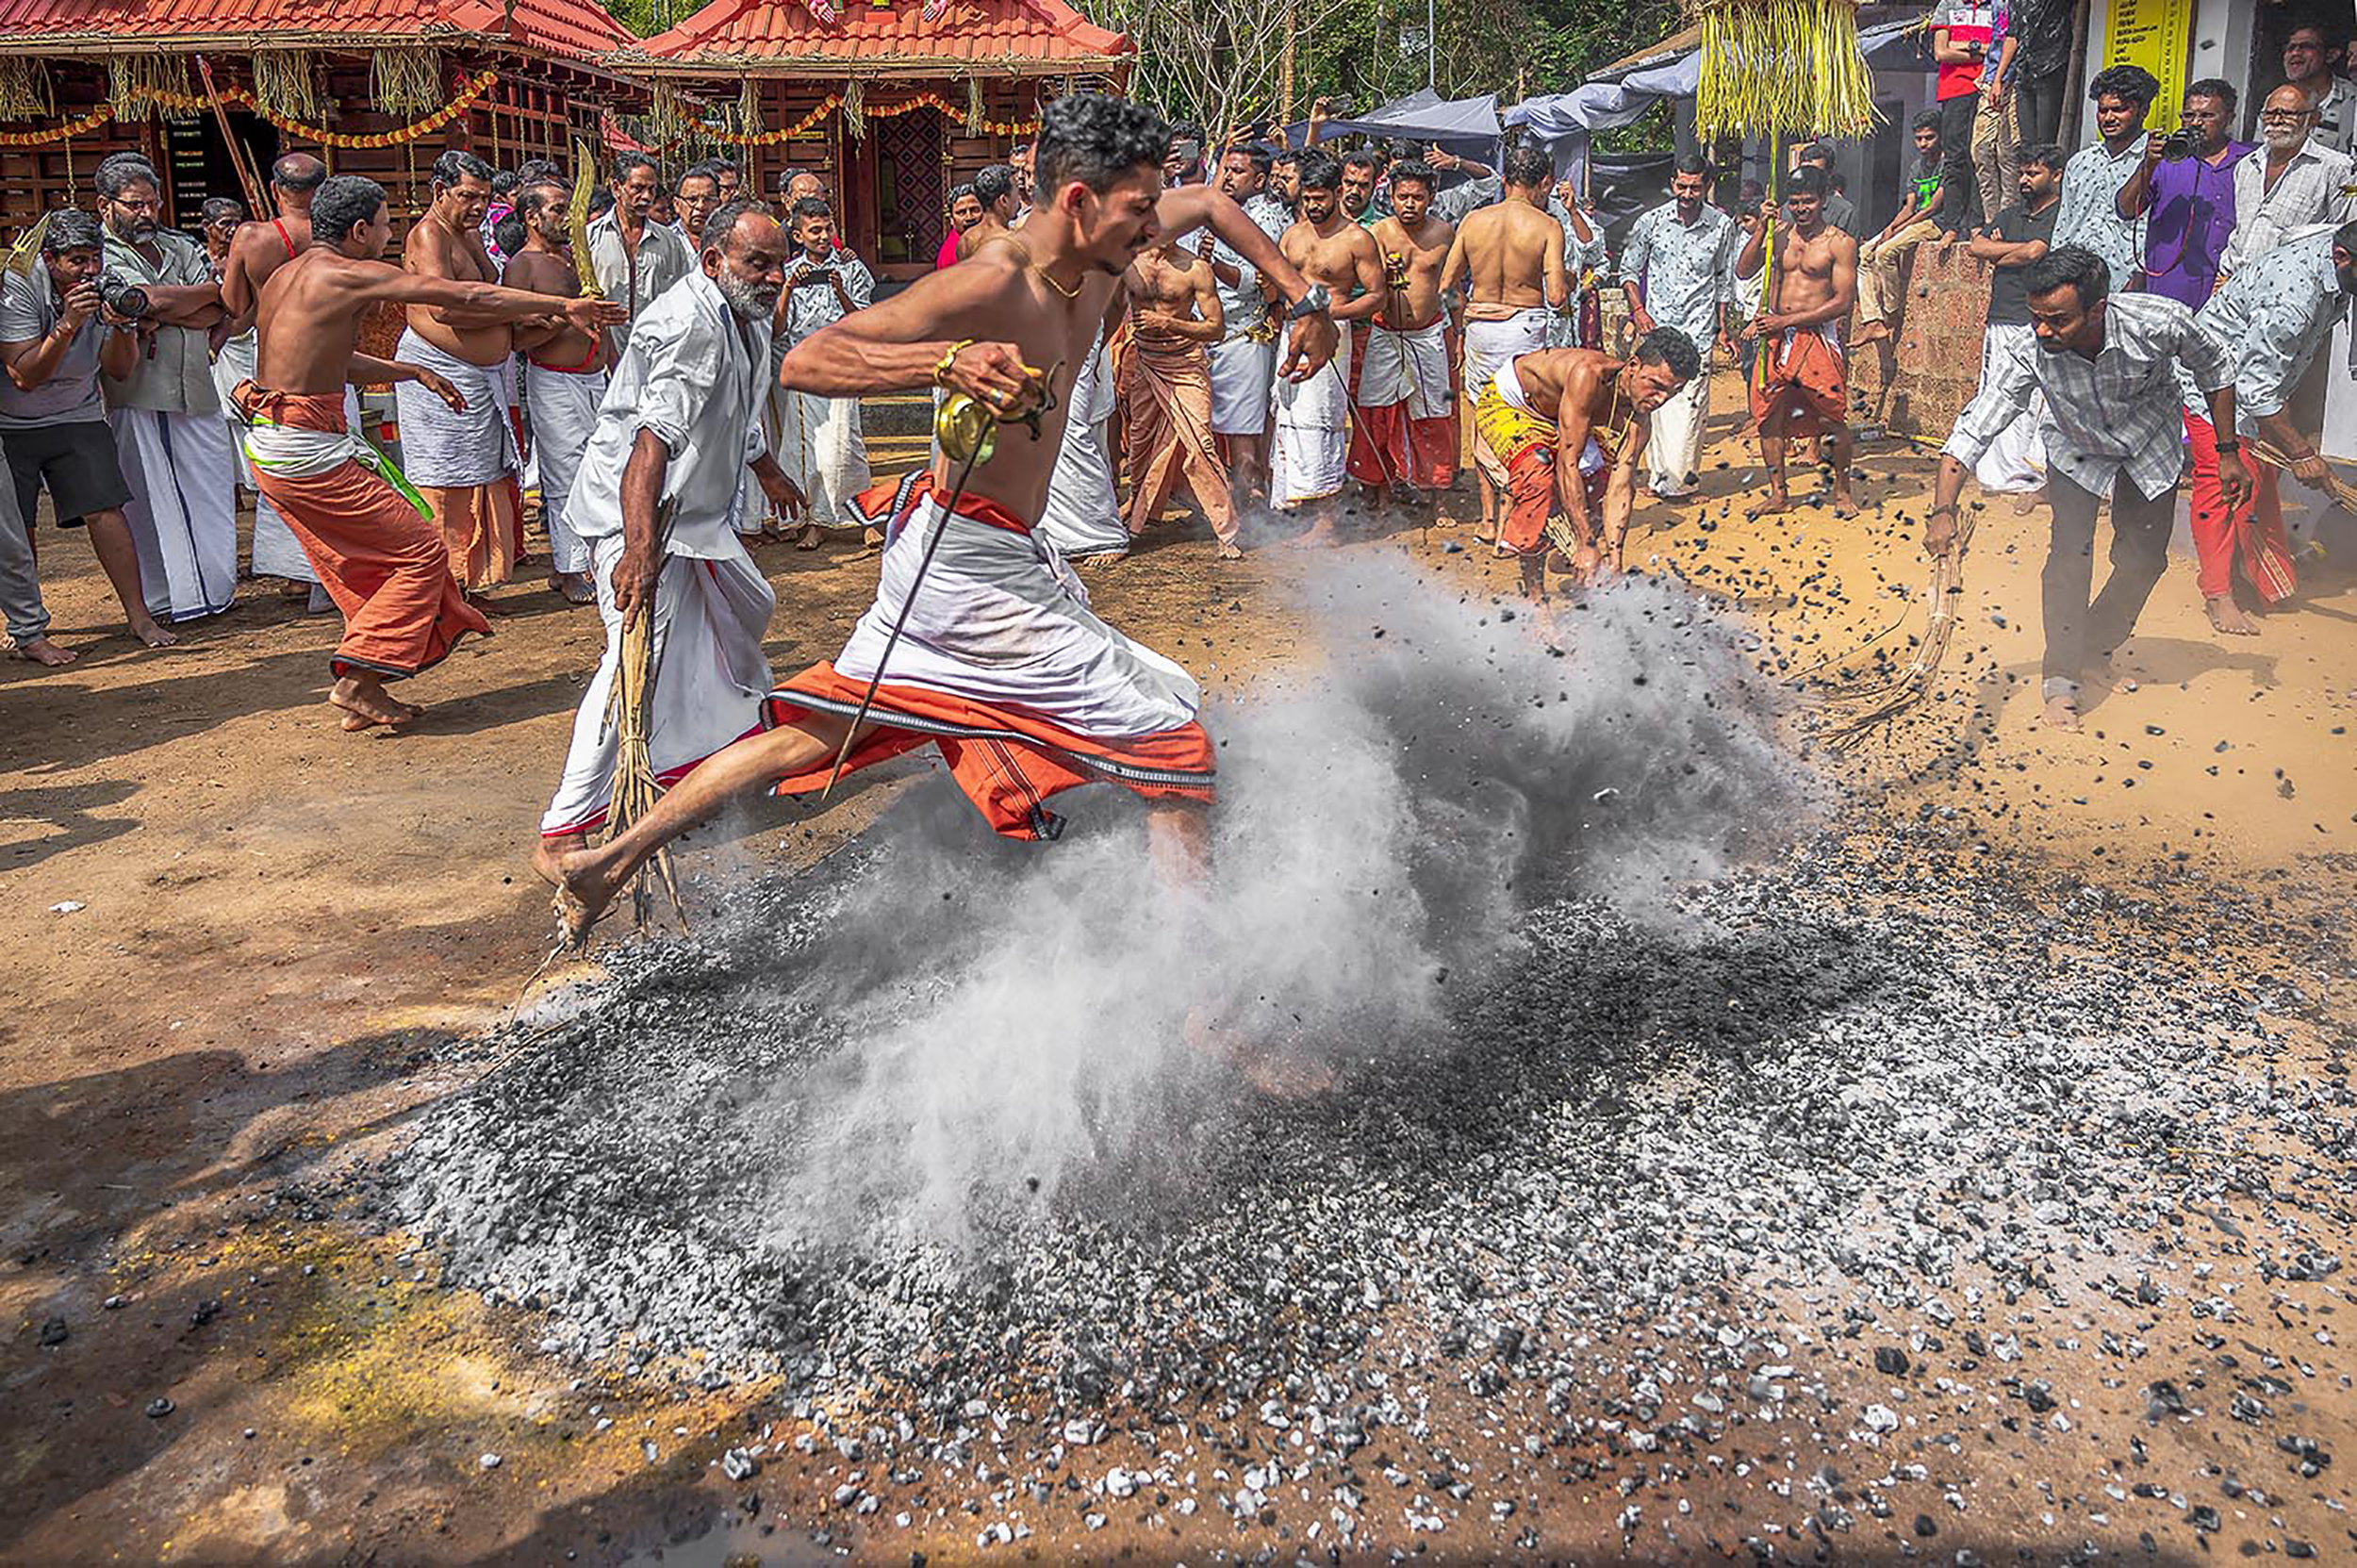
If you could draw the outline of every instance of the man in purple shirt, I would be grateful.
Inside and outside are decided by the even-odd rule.
[[[2233,88],[2220,79],[2196,81],[2185,91],[2176,147],[2162,134],[2150,136],[2144,162],[2118,192],[2118,210],[2124,219],[2146,218],[2143,255],[2143,289],[2200,309],[2214,292],[2222,252],[2236,224],[2233,168],[2256,144],[2229,139],[2237,99]]]

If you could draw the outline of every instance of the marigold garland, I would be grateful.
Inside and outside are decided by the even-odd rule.
[[[843,95],[829,93],[796,124],[752,133],[726,131],[714,134],[713,140],[735,146],[771,146],[812,132],[843,106]],[[904,101],[861,107],[864,117],[870,120],[897,117],[925,107],[934,108],[954,120],[964,121],[966,110],[931,92]],[[984,133],[1001,136],[1026,136],[1037,133],[1039,121],[981,121],[974,134]],[[644,150],[660,155],[684,139],[676,136],[668,141],[644,145]],[[608,130],[609,145],[613,145],[612,128]]]
[[[220,94],[223,102],[244,105],[286,133],[330,147],[348,149],[380,148],[404,144],[445,128],[482,98],[498,80],[497,72],[485,71],[472,77],[449,103],[426,117],[396,130],[366,135],[341,133],[259,107],[251,90],[241,87],[224,88]],[[102,103],[78,121],[42,132],[0,134],[0,146],[24,147],[45,145],[88,134],[114,118],[113,107]],[[206,109],[210,104],[204,96],[142,87],[132,93],[168,110],[190,115]]]

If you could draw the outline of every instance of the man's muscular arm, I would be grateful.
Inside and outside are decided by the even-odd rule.
[[[1558,312],[1568,310],[1573,303],[1573,283],[1560,243],[1550,243],[1543,248],[1542,294],[1549,307]]]
[[[1226,244],[1260,272],[1264,287],[1273,285],[1288,305],[1300,301],[1310,286],[1295,267],[1234,201],[1207,185],[1179,187],[1165,190],[1157,202],[1156,214],[1159,223],[1171,234],[1183,234],[1206,223]],[[1292,321],[1287,355],[1278,373],[1294,382],[1308,378],[1331,359],[1340,342],[1333,319],[1311,316]]]
[[[1637,485],[1638,461],[1646,445],[1649,421],[1637,419],[1608,478],[1602,504],[1602,541],[1613,570],[1622,569],[1625,533],[1632,516]]]
[[[1558,403],[1557,454],[1555,472],[1558,509],[1565,516],[1576,539],[1591,545],[1597,540],[1596,520],[1590,515],[1584,479],[1578,462],[1590,437],[1592,421],[1588,409],[1593,395],[1596,377],[1591,370],[1576,370],[1567,376]]]
[[[549,253],[523,251],[510,258],[503,275],[507,286],[552,297],[567,297],[568,292],[552,286],[577,276],[570,265]],[[520,352],[530,353],[567,332],[568,324],[561,319],[518,325],[514,334],[514,347]]]
[[[978,397],[1001,415],[1014,415],[1034,404],[1046,388],[1045,371],[1026,365],[1016,345],[993,337],[1030,300],[1020,269],[1010,261],[978,261],[927,274],[898,294],[820,329],[787,353],[780,373],[784,388],[832,398],[931,386],[934,369],[954,342],[973,338],[956,356],[947,378],[950,387]]]
[[[1452,239],[1441,273],[1440,289],[1444,294],[1462,289],[1468,281],[1470,266],[1465,239],[1465,225],[1459,225]]]
[[[1375,320],[1386,307],[1390,292],[1379,250],[1370,233],[1352,224],[1342,235],[1351,259],[1354,279],[1361,293],[1347,302],[1336,301],[1331,313],[1336,322]]]
[[[418,305],[446,310],[455,309],[475,313],[486,323],[519,321],[554,312],[585,332],[595,332],[606,324],[627,320],[628,308],[615,302],[585,297],[564,299],[495,285],[411,272],[381,263],[348,261],[338,281],[347,300],[358,306],[383,302],[400,305]]]
[[[220,286],[222,303],[228,313],[234,329],[240,332],[252,325],[258,302],[258,289],[253,281],[252,265],[258,249],[272,232],[267,224],[247,223],[236,231],[223,267]]]

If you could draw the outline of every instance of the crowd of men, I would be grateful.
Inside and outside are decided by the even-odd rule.
[[[2297,581],[2275,473],[2238,437],[2251,427],[2300,479],[2321,483],[2319,343],[2346,310],[2355,109],[2335,38],[2296,28],[2251,141],[2235,140],[2236,93],[2222,80],[2191,84],[2174,135],[2144,130],[2158,83],[2136,66],[2107,68],[2089,84],[2095,140],[2066,155],[2036,98],[2038,7],[1954,4],[1932,14],[1939,106],[1920,115],[1895,215],[1867,235],[1823,146],[1800,147],[1772,194],[1747,181],[1732,214],[1712,205],[1713,169],[1689,155],[1618,249],[1539,147],[1511,145],[1495,170],[1433,147],[1376,142],[1336,155],[1321,102],[1301,148],[1178,126],[1161,163],[1163,190],[1214,191],[1281,260],[1284,279],[1219,224],[1159,231],[1131,256],[1060,399],[1069,411],[1035,528],[1065,558],[1118,558],[1183,496],[1230,559],[1286,525],[1310,543],[1332,541],[1349,513],[1431,506],[1471,458],[1485,536],[1541,593],[1550,563],[1578,580],[1616,566],[1634,503],[1697,494],[1714,356],[1741,368],[1765,476],[1752,516],[1789,510],[1791,445],[1814,440],[1835,516],[1854,516],[1850,344],[1890,355],[1910,255],[1960,244],[1994,268],[1979,390],[1947,443],[1931,540],[1948,539],[1963,476],[2052,504],[2055,538],[2044,583],[2049,718],[2074,724],[2079,680],[2126,635],[2160,573],[2180,476],[2189,474],[2201,596],[2221,634],[2257,630],[2234,594],[2237,565],[2261,602],[2281,601]],[[805,549],[843,528],[881,547],[857,394],[779,374],[798,347],[878,305],[874,275],[845,243],[822,177],[792,169],[751,208],[735,163],[712,157],[673,173],[631,151],[604,170],[577,256],[565,172],[544,161],[503,172],[456,149],[434,161],[428,201],[369,301],[401,305],[404,328],[375,381],[394,384],[401,469],[358,454],[428,526],[400,547],[304,527],[283,503],[321,457],[285,454],[289,423],[238,394],[242,385],[293,390],[257,372],[257,321],[276,277],[312,249],[321,162],[291,153],[270,171],[271,215],[241,223],[238,203],[206,203],[199,240],[162,226],[158,173],[132,154],[97,168],[94,213],[52,213],[37,266],[0,288],[0,436],[14,483],[0,498],[0,595],[16,653],[49,666],[74,657],[48,637],[30,526],[44,488],[59,523],[86,530],[134,634],[159,647],[174,623],[226,609],[238,581],[238,490],[256,490],[251,570],[303,585],[347,618],[336,698],[349,728],[405,722],[416,711],[382,692],[485,624],[474,599],[519,569],[527,481],[537,480],[552,591],[618,619],[620,513],[593,517],[592,482],[617,483],[629,448],[599,454],[618,409],[632,404],[624,350],[663,323],[677,376],[718,385],[748,347],[710,257],[713,216],[758,209],[778,224],[780,282],[747,376],[752,463],[672,463],[729,495],[715,529],[733,539],[784,528]],[[982,261],[1036,270],[1034,147],[950,191],[940,271]],[[1338,352],[1296,375],[1280,371],[1279,335],[1308,315],[1334,324]],[[2114,505],[2113,572],[2089,600],[2096,508]],[[1624,297],[1632,352],[1607,355],[1600,293]],[[554,831],[577,834],[601,808],[590,796],[551,807]],[[758,629],[722,644],[720,665],[758,660]],[[354,394],[338,379],[336,435],[358,428]],[[325,248],[366,261],[351,223]],[[406,585],[388,599],[358,582],[373,573]],[[387,618],[431,625],[381,638]],[[582,311],[585,277],[609,305]]]

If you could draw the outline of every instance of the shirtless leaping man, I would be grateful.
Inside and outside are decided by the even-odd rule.
[[[1855,239],[1823,221],[1824,174],[1807,166],[1791,175],[1787,205],[1790,222],[1779,223],[1772,201],[1762,205],[1763,222],[1752,235],[1734,269],[1738,278],[1757,275],[1769,233],[1774,233],[1773,308],[1755,317],[1741,335],[1761,344],[1750,392],[1770,493],[1747,513],[1756,519],[1791,509],[1786,468],[1789,436],[1831,430],[1831,489],[1834,514],[1846,520],[1858,514],[1851,490],[1852,435],[1846,420],[1848,392],[1840,331],[1856,297],[1857,250]]]
[[[1570,305],[1572,282],[1565,260],[1563,227],[1543,206],[1553,174],[1550,157],[1536,145],[1523,144],[1508,155],[1503,169],[1504,199],[1468,214],[1459,225],[1440,279],[1442,293],[1467,288],[1462,389],[1467,398],[1476,400],[1508,360],[1544,348],[1549,315]],[[1476,418],[1475,451],[1485,538],[1497,538],[1498,494],[1492,464],[1482,461],[1482,437]]]
[[[1430,213],[1436,175],[1428,164],[1411,159],[1394,165],[1390,178],[1393,212],[1372,224],[1369,231],[1380,252],[1390,290],[1385,307],[1370,325],[1359,383],[1356,430],[1348,453],[1350,471],[1375,502],[1388,491],[1417,499],[1448,487],[1456,478],[1459,441],[1455,389],[1441,278],[1456,235],[1453,225]]]
[[[644,819],[607,844],[563,857],[559,916],[578,941],[636,869],[661,846],[750,792],[820,792],[936,526],[941,542],[849,762],[855,768],[931,742],[996,830],[1015,839],[1052,837],[1062,827],[1046,803],[1055,792],[1087,782],[1115,782],[1150,798],[1157,856],[1200,871],[1209,847],[1203,812],[1213,782],[1211,744],[1195,717],[1200,690],[1179,667],[1122,636],[1089,611],[1083,591],[1032,538],[1056,461],[1068,407],[1061,386],[1035,439],[1006,429],[992,462],[974,466],[954,517],[943,515],[952,470],[946,461],[906,482],[891,506],[878,597],[835,660],[814,667],[770,696],[764,732],[735,742],[685,776]],[[1208,223],[1291,302],[1292,343],[1282,374],[1296,382],[1330,361],[1338,339],[1324,299],[1231,200],[1204,186],[1161,189],[1168,130],[1151,111],[1127,99],[1076,93],[1048,107],[1035,149],[1036,205],[1010,239],[817,332],[787,355],[782,384],[829,397],[941,386],[974,396],[1005,418],[1038,408],[1048,391],[1042,368],[1081,366],[1132,258],[1161,237]],[[651,528],[651,497],[624,498],[643,514],[625,525]]]
[[[589,332],[624,317],[619,305],[585,299],[557,302],[526,291],[412,273],[378,261],[390,237],[390,222],[383,189],[362,176],[333,176],[322,184],[313,202],[314,244],[275,271],[258,297],[256,374],[235,391],[239,413],[254,427],[248,440],[259,487],[285,518],[346,619],[345,634],[330,664],[337,682],[328,700],[344,712],[346,730],[405,723],[423,710],[387,698],[384,682],[414,674],[443,658],[461,635],[488,632],[487,622],[461,596],[439,535],[405,481],[347,428],[344,395],[347,384],[417,384],[453,405],[464,400],[443,376],[412,363],[379,360],[353,352],[362,318],[378,304],[466,309],[479,319],[510,322],[542,318],[555,305],[575,326]]]
[[[1280,511],[1311,507],[1314,522],[1299,542],[1323,545],[1334,541],[1334,501],[1344,486],[1351,415],[1347,368],[1350,357],[1348,337],[1382,309],[1389,296],[1380,254],[1369,232],[1343,210],[1340,200],[1340,170],[1332,158],[1311,151],[1298,160],[1299,219],[1283,234],[1283,257],[1303,276],[1331,296],[1331,314],[1346,337],[1336,355],[1314,375],[1279,384],[1276,396],[1271,499]]]
[[[1577,348],[1528,353],[1508,360],[1477,394],[1475,418],[1487,453],[1501,464],[1500,485],[1508,497],[1498,541],[1502,552],[1520,557],[1523,592],[1533,599],[1544,597],[1546,556],[1562,550],[1574,583],[1588,582],[1601,569],[1619,571],[1651,415],[1702,371],[1698,350],[1678,329],[1658,327],[1642,338],[1626,360]]]
[[[466,407],[457,411],[415,382],[395,387],[404,472],[429,503],[451,555],[452,571],[470,594],[508,580],[521,549],[520,465],[513,421],[512,356],[516,344],[508,320],[412,304],[396,353],[404,360],[432,370],[459,388]],[[431,201],[404,240],[404,266],[415,274],[465,283],[491,283],[498,277],[483,243],[481,227],[489,198],[490,167],[475,156],[453,149],[435,159]]]

